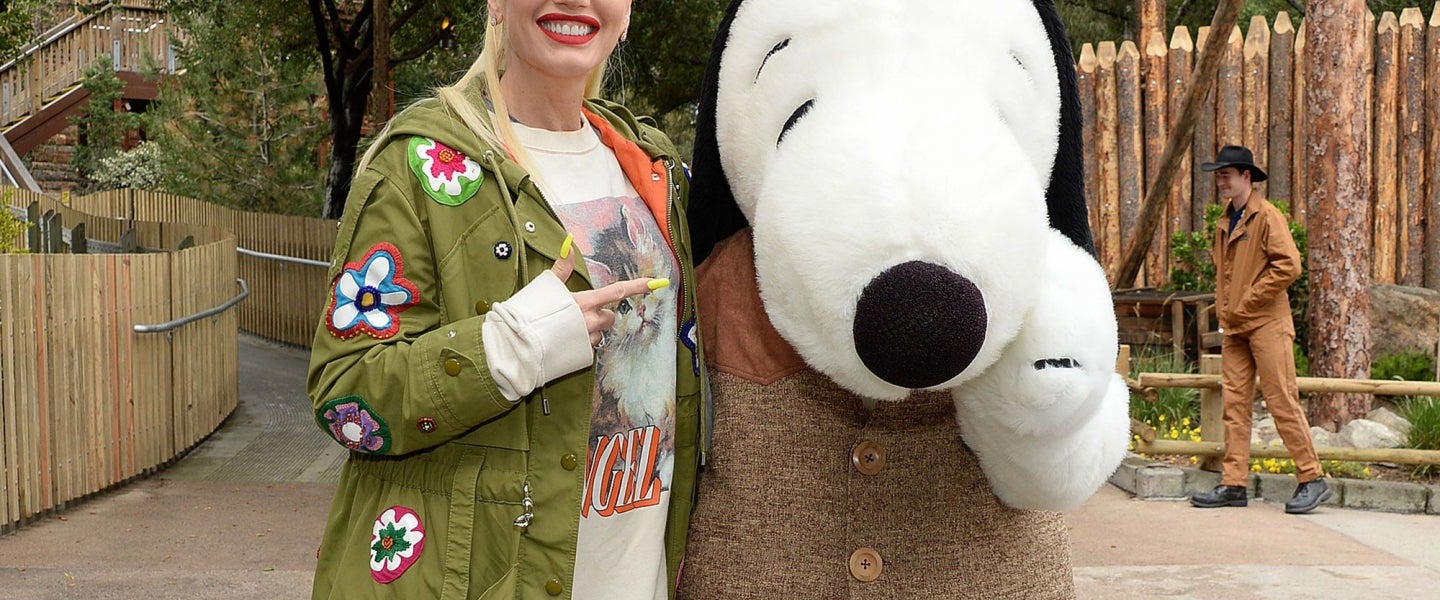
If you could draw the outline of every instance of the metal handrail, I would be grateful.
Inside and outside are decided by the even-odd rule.
[[[327,268],[331,266],[330,262],[326,262],[267,253],[245,249],[237,246],[236,250],[240,254],[252,257],[289,263]]]
[[[242,290],[239,294],[222,305],[179,319],[156,325],[135,325],[133,329],[135,333],[155,333],[168,332],[190,323],[225,312],[247,298],[250,293],[247,283],[242,279],[237,278],[236,281]]]

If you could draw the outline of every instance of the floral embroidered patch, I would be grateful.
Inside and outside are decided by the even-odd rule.
[[[385,421],[374,412],[362,398],[352,395],[328,401],[317,412],[317,417],[321,424],[340,443],[355,452],[377,454],[384,454],[391,444],[391,432]]]
[[[681,340],[684,346],[690,351],[692,360],[692,368],[694,373],[698,375],[700,371],[698,347],[698,342],[697,323],[693,316],[681,329],[680,334]]]
[[[425,538],[424,527],[419,517],[413,510],[400,506],[392,506],[384,511],[377,519],[373,526],[370,550],[370,567],[374,578],[378,583],[387,584],[396,580],[420,558]]]
[[[408,156],[409,164],[429,196],[438,203],[448,206],[459,206],[470,200],[478,191],[483,181],[483,171],[479,164],[462,153],[435,140],[418,136],[410,138]]]
[[[420,302],[418,287],[403,277],[403,265],[399,250],[389,243],[380,243],[371,248],[361,261],[347,264],[335,282],[330,306],[326,312],[326,325],[331,333],[341,339],[348,339],[363,332],[377,339],[387,339],[399,332],[399,313]]]

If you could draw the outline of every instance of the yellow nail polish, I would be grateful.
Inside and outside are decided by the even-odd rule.
[[[666,278],[652,279],[647,285],[650,290],[653,291],[659,290],[668,287],[670,284],[670,280]]]
[[[573,241],[573,235],[567,233],[567,236],[562,244],[559,255],[561,259],[568,259],[570,254]]]

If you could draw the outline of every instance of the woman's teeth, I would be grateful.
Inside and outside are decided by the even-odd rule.
[[[553,33],[566,36],[584,37],[591,34],[595,29],[594,27],[577,22],[567,21],[549,21],[541,23],[541,27]]]

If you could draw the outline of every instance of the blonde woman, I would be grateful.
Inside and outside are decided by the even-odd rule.
[[[605,63],[629,26],[631,0],[491,0],[483,52],[463,79],[397,115],[361,160],[337,239],[328,309],[316,334],[307,384],[320,428],[350,450],[318,555],[314,599],[545,598],[664,599],[674,590],[695,486],[702,418],[691,264],[684,207],[689,182],[674,149],[664,134],[618,105],[596,99]]]

